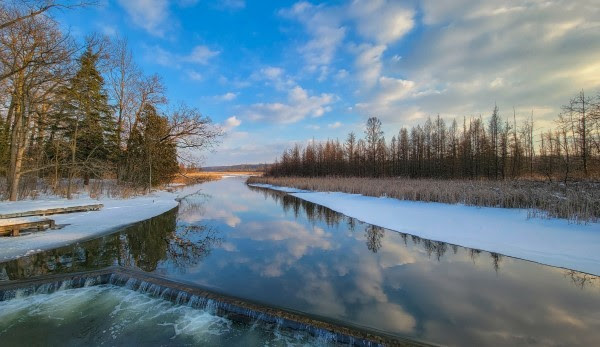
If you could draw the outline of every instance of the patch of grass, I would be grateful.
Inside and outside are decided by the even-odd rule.
[[[189,184],[221,179],[224,176],[239,176],[254,175],[258,175],[263,174],[259,172],[239,171],[193,171],[183,173],[177,176],[172,183],[183,184]]]
[[[490,181],[486,180],[457,180],[390,178],[298,177],[250,177],[247,183],[262,183],[316,191],[334,191],[378,197],[389,197],[404,200],[458,204],[486,207],[519,208],[528,209],[530,217],[554,217],[568,219],[579,223],[586,222],[598,222],[600,218],[600,183],[585,181],[566,184],[527,180]]]

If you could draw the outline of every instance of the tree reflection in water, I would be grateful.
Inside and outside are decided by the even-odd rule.
[[[579,272],[572,270],[565,270],[564,276],[570,279],[574,285],[583,289],[587,287],[592,287],[596,286],[600,288],[600,277],[584,273]]]
[[[384,235],[384,229],[380,227],[372,225],[368,225],[365,230],[365,233],[367,248],[375,254],[381,248],[382,244],[382,239]]]
[[[120,232],[82,243],[43,252],[0,264],[0,273],[7,279],[14,280],[54,273],[74,272],[102,268],[113,265],[135,267],[145,271],[154,271],[162,264],[182,270],[189,266],[200,262],[211,253],[212,249],[223,241],[216,229],[199,223],[189,224],[178,220],[178,208],[168,212],[148,220],[133,225]],[[189,212],[202,213],[202,204],[182,204]]]
[[[363,227],[367,248],[374,253],[377,253],[383,245],[385,232],[386,229],[361,222],[353,218],[347,217],[330,209],[295,197],[287,193],[264,188],[248,186],[250,190],[262,193],[265,199],[270,198],[282,205],[285,211],[293,211],[296,218],[303,212],[311,222],[324,221],[329,226],[339,226],[344,219],[349,230],[354,233],[359,228]],[[399,232],[393,232],[399,234],[405,245],[408,245],[409,235],[413,245],[420,245],[426,252],[430,259],[433,255],[439,262],[443,259],[450,246],[454,254],[458,254],[459,248],[464,248],[467,252],[474,265],[477,263],[481,250],[466,248],[455,245],[451,245],[440,241],[434,241]],[[570,278],[573,283],[578,286],[583,287],[591,285],[596,285],[600,287],[600,282],[599,277],[570,270],[566,270],[565,277]],[[497,274],[500,270],[502,261],[505,256],[493,252],[489,253],[490,257],[492,267]]]

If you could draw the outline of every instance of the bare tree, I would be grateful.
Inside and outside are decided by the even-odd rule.
[[[40,1],[18,0],[4,2],[0,4],[0,34],[5,34],[4,31],[14,28],[23,28],[23,23],[35,19],[39,19],[39,16],[47,12],[52,9],[70,9],[92,5],[96,3],[95,1],[80,2],[76,2],[49,0]],[[43,51],[37,54],[34,58],[25,60],[15,61],[11,64],[0,64],[0,81],[1,81],[28,68],[32,64],[38,64],[43,63],[44,56]],[[10,56],[10,48],[0,44],[0,56],[8,53]],[[45,17],[41,20],[52,20],[48,17]],[[49,51],[44,53],[50,54]]]
[[[142,77],[139,69],[133,60],[133,55],[128,45],[127,39],[119,38],[112,42],[110,49],[110,53],[108,78],[110,93],[116,109],[117,135],[117,142],[121,147],[123,143],[124,122],[132,119],[136,109],[137,96],[141,96],[141,103],[146,102],[149,98],[152,103],[152,97],[148,98],[148,91],[136,89]],[[154,89],[164,89],[162,88],[154,87]],[[159,103],[163,102],[162,97]]]
[[[216,126],[212,123],[211,119],[201,114],[198,109],[189,107],[184,104],[180,104],[167,114],[169,121],[169,127],[168,132],[162,137],[160,141],[174,141],[179,149],[185,149],[206,150],[217,144],[223,133],[222,129]]]
[[[593,99],[590,97],[586,97],[583,89],[577,96],[570,100],[568,105],[563,106],[563,110],[568,113],[572,117],[576,117],[571,122],[573,132],[577,137],[578,148],[582,162],[583,170],[585,176],[588,176],[589,145],[590,129],[589,122],[590,124],[593,114]]]
[[[14,71],[8,75],[11,100],[7,118],[7,122],[10,126],[10,161],[8,171],[9,199],[13,201],[17,199],[18,188],[21,176],[25,151],[29,144],[31,132],[34,127],[34,116],[40,105],[46,98],[61,82],[60,76],[65,63],[70,61],[71,55],[74,51],[68,38],[63,35],[54,21],[45,17],[29,17],[5,28],[0,35],[0,44],[3,48],[0,59],[3,70]]]
[[[0,5],[0,30],[4,29],[11,26],[45,13],[52,9],[58,8],[63,9],[71,9],[91,5],[96,3],[95,1],[79,2],[69,3],[67,0],[62,2],[53,0],[34,1],[22,0],[18,1],[14,0],[10,2],[7,0],[7,2]]]
[[[377,152],[378,146],[383,135],[383,132],[381,128],[382,124],[380,120],[376,117],[370,117],[367,121],[365,132],[367,152],[369,161],[370,169],[373,175],[376,173],[376,164]]]

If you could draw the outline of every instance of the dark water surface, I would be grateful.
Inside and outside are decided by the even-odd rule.
[[[600,278],[577,272],[545,266],[500,255],[418,238],[362,223],[327,209],[282,193],[245,186],[243,178],[229,178],[203,184],[199,193],[186,197],[178,209],[133,226],[124,231],[97,239],[0,264],[0,279],[11,280],[46,274],[79,271],[114,265],[130,266],[178,280],[201,285],[222,293],[376,329],[395,335],[412,337],[431,342],[452,345],[600,345]]]

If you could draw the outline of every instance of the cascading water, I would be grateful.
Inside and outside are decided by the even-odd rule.
[[[189,340],[211,344],[235,341],[253,341],[278,345],[329,345],[344,344],[370,346],[372,342],[339,333],[220,300],[191,293],[168,284],[136,278],[128,274],[117,272],[86,276],[77,276],[40,283],[25,283],[20,287],[0,288],[0,338],[14,336],[19,329],[31,329],[35,325],[31,320],[42,321],[35,329],[48,328],[61,338],[75,343],[111,340],[116,342],[132,335],[141,343],[147,338],[140,332],[155,328],[153,339],[176,340],[185,344]],[[75,316],[82,316],[94,323],[86,328],[94,333],[79,331],[80,327],[71,327],[78,334],[67,338],[70,323],[76,324]],[[111,323],[101,322],[103,315]]]

